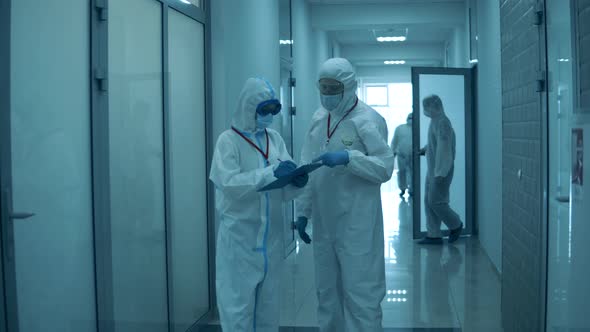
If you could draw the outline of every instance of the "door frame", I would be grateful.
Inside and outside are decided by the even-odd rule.
[[[14,261],[14,237],[13,224],[10,216],[12,208],[11,197],[11,142],[10,123],[11,91],[10,87],[11,75],[11,0],[0,0],[0,190],[0,292],[0,326],[3,331],[18,332],[18,316],[16,290],[16,271]]]
[[[289,128],[283,128],[281,124],[281,130],[285,129],[289,131],[290,142],[285,142],[292,158],[296,159],[293,153],[294,143],[293,134],[294,136],[293,91],[294,88],[292,84],[293,80],[292,62],[291,59],[286,59],[281,57],[280,74],[280,84],[282,88],[283,79],[286,79],[287,89],[286,93],[288,96],[289,105],[284,105],[280,113],[288,112],[287,115],[289,118]],[[283,232],[284,250],[284,258],[288,257],[296,248],[296,236],[294,227],[295,219],[295,209],[294,202],[288,202],[284,208],[285,212],[289,214],[286,216],[289,220],[283,225],[291,230],[290,239],[285,238],[286,232]],[[282,73],[288,73],[288,77],[283,77]]]
[[[466,179],[465,184],[466,214],[464,222],[464,230],[463,235],[474,235],[476,229],[474,217],[475,207],[475,167],[474,136],[473,129],[475,124],[474,99],[474,92],[473,73],[471,68],[416,67],[412,67],[413,113],[419,114],[421,107],[420,92],[420,83],[419,79],[420,75],[455,75],[464,77],[465,103],[465,146],[466,156],[465,161]],[[418,239],[426,236],[426,232],[421,232],[421,212],[423,204],[421,200],[422,186],[421,188],[422,181],[420,177],[421,163],[421,157],[419,152],[421,147],[420,136],[420,116],[414,116],[412,132],[413,140],[413,185],[414,191],[413,212],[413,238]],[[448,236],[450,231],[443,231],[443,236]]]

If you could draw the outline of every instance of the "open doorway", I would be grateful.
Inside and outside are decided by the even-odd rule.
[[[361,99],[376,110],[386,121],[388,129],[388,143],[391,144],[395,130],[398,126],[406,123],[407,116],[412,112],[412,84],[408,82],[404,83],[380,83],[363,84],[360,93]],[[391,180],[381,186],[381,193],[383,210],[384,226],[384,234],[388,236],[399,233],[400,222],[399,213],[399,206],[406,201],[408,197],[400,198],[397,180],[397,172],[400,171],[396,161],[394,172]],[[389,259],[395,260],[395,257],[389,257]]]

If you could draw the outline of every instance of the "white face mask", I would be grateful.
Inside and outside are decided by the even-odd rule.
[[[273,121],[273,116],[272,114],[268,114],[264,116],[258,115],[256,117],[256,125],[258,130],[266,129],[267,128],[271,126]]]
[[[329,111],[331,111],[337,108],[341,101],[342,101],[343,97],[341,94],[337,94],[339,95],[321,95],[321,103],[324,108]]]

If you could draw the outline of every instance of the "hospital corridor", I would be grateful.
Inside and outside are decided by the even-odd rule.
[[[590,332],[588,276],[590,272],[590,167],[584,168],[585,156],[590,156],[590,0],[0,0],[0,332]]]

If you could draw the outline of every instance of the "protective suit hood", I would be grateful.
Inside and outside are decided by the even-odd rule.
[[[357,98],[356,94],[357,86],[356,75],[352,65],[349,61],[343,58],[332,58],[323,63],[319,71],[319,78],[317,79],[328,78],[335,79],[343,83],[344,87],[343,99],[335,109],[330,112],[336,115],[341,115],[349,110],[354,104]]]
[[[434,107],[430,109],[432,110],[430,111],[426,111],[426,107],[424,113],[424,114],[426,117],[433,118],[433,119],[438,118],[442,115],[444,114],[444,110],[441,108],[439,109],[435,107]]]
[[[263,78],[249,78],[246,82],[240,94],[236,111],[235,111],[232,122],[232,126],[239,130],[252,133],[256,131],[256,107],[262,102],[271,99],[275,99],[275,92],[271,85]]]

